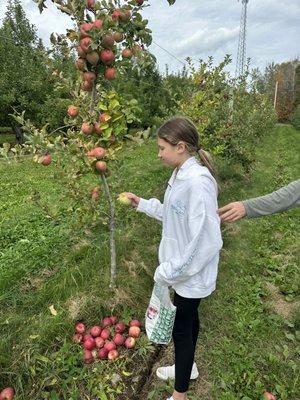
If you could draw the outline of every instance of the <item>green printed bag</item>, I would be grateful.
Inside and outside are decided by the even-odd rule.
[[[170,296],[169,288],[165,286],[155,283],[152,293],[149,305],[146,312],[145,317],[145,322],[146,332],[149,339],[151,341],[158,344],[168,344],[172,338],[172,334],[175,318],[176,312],[176,308],[171,301]]]

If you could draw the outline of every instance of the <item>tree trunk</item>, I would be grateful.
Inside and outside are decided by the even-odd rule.
[[[115,206],[111,196],[109,187],[104,173],[101,173],[101,177],[104,189],[105,192],[108,199],[110,212],[109,220],[110,238],[110,244],[111,266],[110,287],[113,288],[116,286],[116,277],[117,273],[116,260],[116,253],[115,230]]]

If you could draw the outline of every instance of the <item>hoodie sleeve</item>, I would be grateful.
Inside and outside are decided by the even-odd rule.
[[[187,244],[181,257],[177,258],[171,258],[169,261],[161,263],[157,268],[154,277],[155,282],[167,285],[171,285],[185,280],[202,270],[214,257],[218,256],[219,252],[222,247],[222,241],[219,223],[217,220],[207,215],[205,211],[198,216],[192,219],[189,223],[192,234],[191,241]]]
[[[160,221],[162,221],[163,209],[163,205],[158,199],[154,198],[152,198],[148,200],[141,198],[139,204],[137,208],[137,211],[145,213],[147,215]]]

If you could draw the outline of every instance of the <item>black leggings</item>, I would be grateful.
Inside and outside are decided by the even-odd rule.
[[[198,307],[201,299],[189,298],[182,297],[175,292],[174,299],[174,304],[177,308],[173,332],[173,339],[175,350],[175,390],[181,393],[188,391],[190,377],[194,360],[195,349],[199,331],[199,326]]]

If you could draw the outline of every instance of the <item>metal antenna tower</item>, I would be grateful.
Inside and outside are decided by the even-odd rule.
[[[242,10],[240,24],[239,40],[236,65],[235,77],[236,79],[240,76],[243,75],[245,67],[246,61],[246,44],[247,22],[247,5],[249,1],[250,0],[242,0]]]

